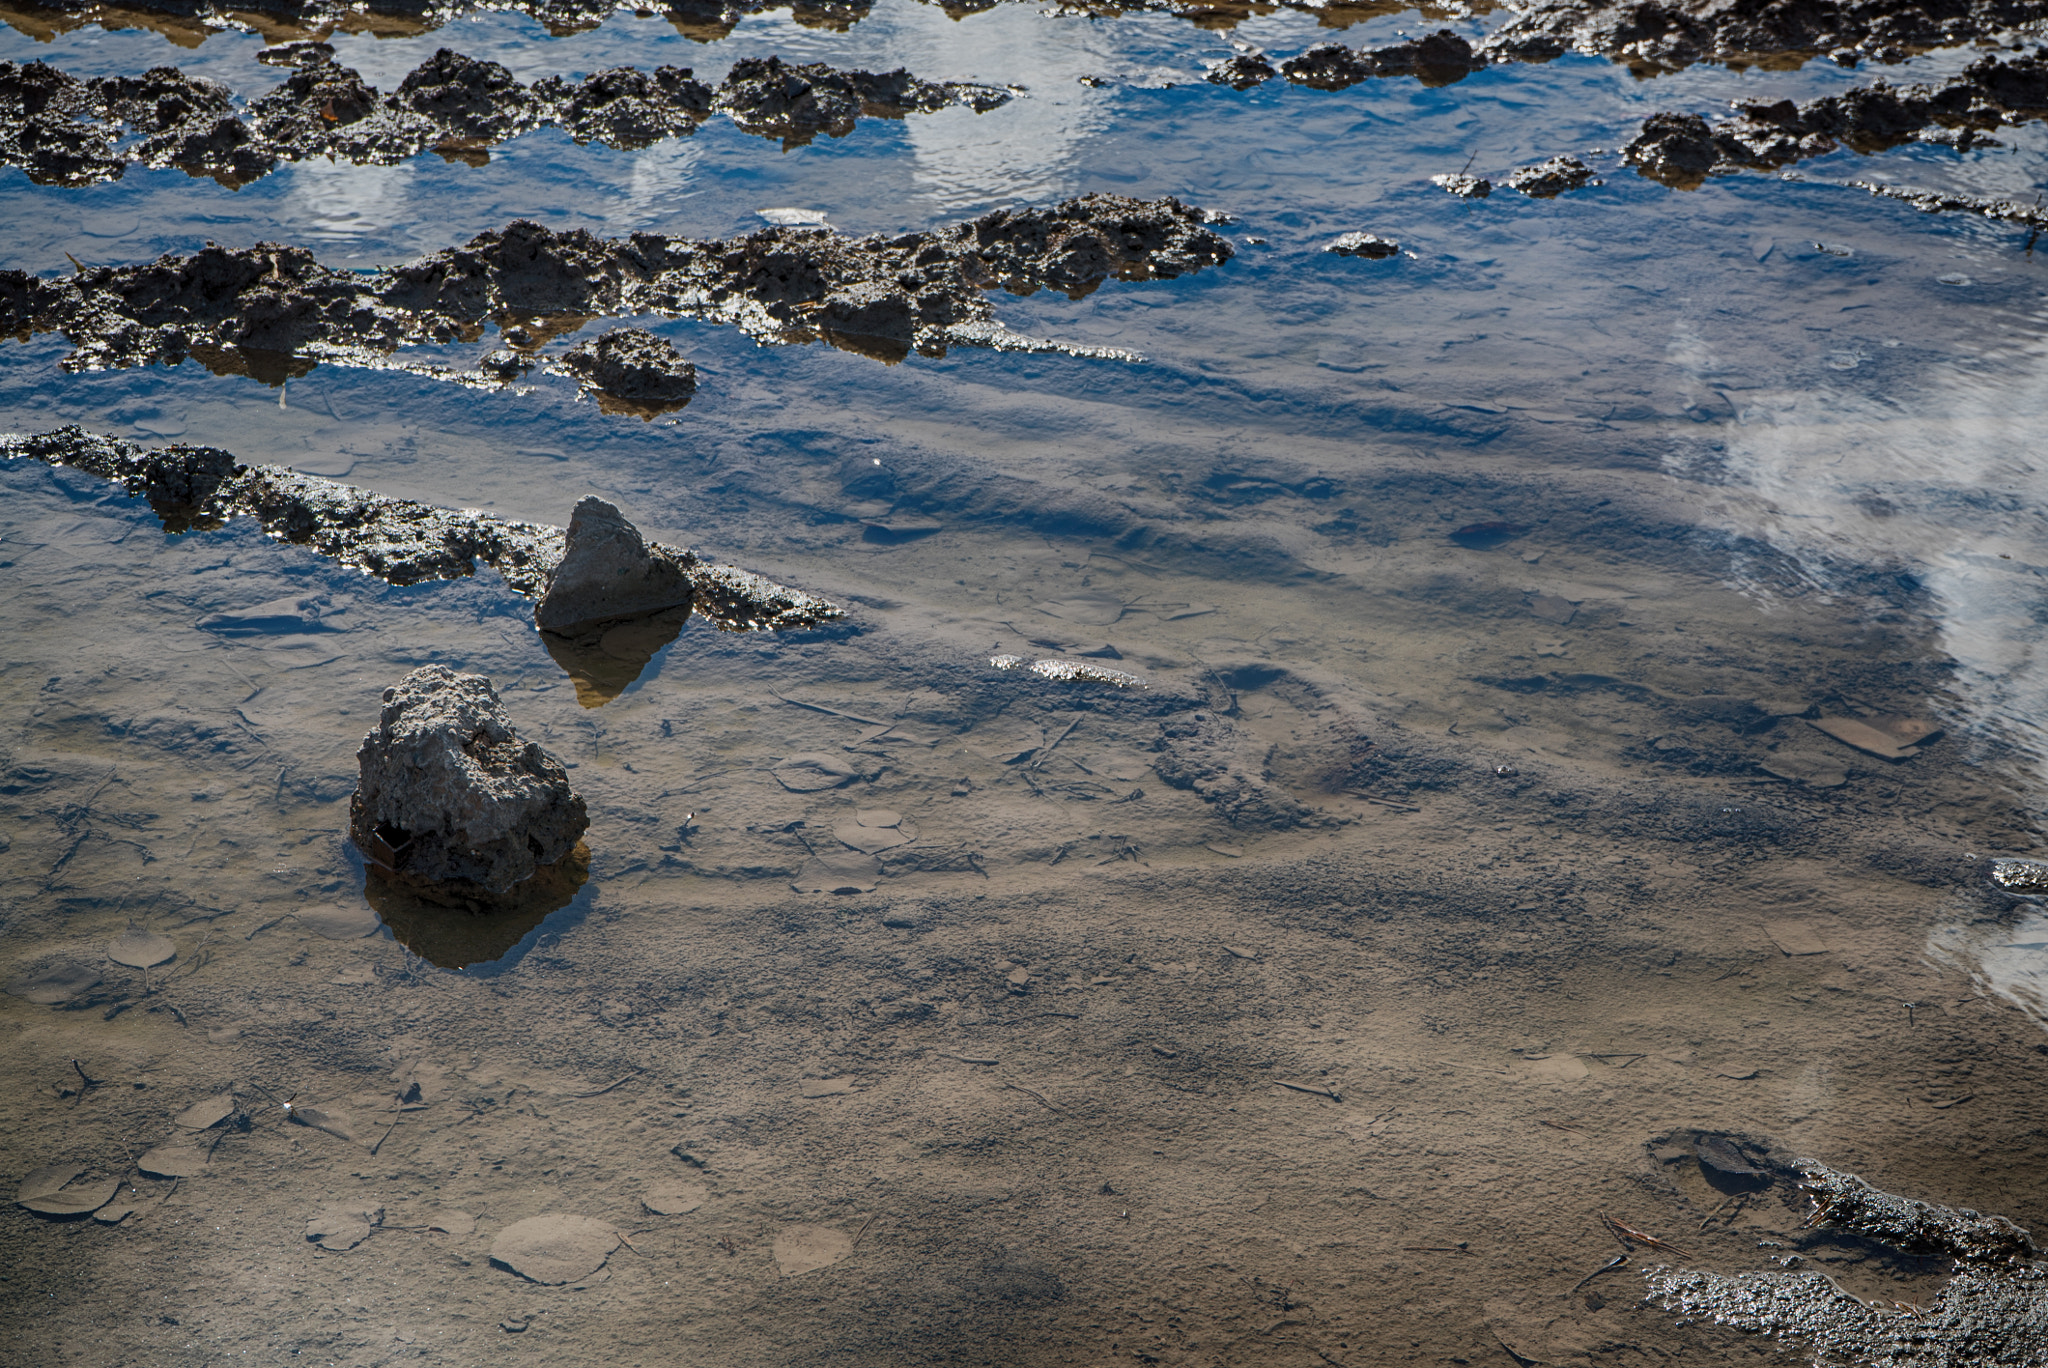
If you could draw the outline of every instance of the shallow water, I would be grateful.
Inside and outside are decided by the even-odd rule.
[[[499,393],[323,364],[279,387],[183,366],[68,374],[63,338],[5,342],[0,431],[59,426],[203,444],[425,502],[559,524],[584,492],[615,500],[646,532],[849,604],[847,624],[812,633],[731,635],[694,620],[619,697],[590,709],[496,576],[395,589],[235,524],[169,537],[143,502],[72,469],[0,465],[0,969],[15,983],[69,965],[98,980],[56,1004],[0,997],[9,1171],[68,1161],[123,1182],[122,1222],[3,1216],[5,1337],[23,1362],[991,1362],[1342,1363],[1744,1361],[1775,1346],[1639,1305],[1634,1268],[1572,1288],[1618,1251],[1601,1211],[1732,1272],[1801,1250],[1857,1294],[1925,1303],[1941,1271],[1817,1231],[1653,1141],[1700,1130],[1813,1156],[1911,1196],[2043,1220],[2039,915],[1986,890],[1985,857],[2037,851],[2048,663],[2040,657],[2042,264],[2022,230],[1873,199],[1852,178],[2025,199],[2043,175],[2039,129],[2004,130],[2004,149],[1848,152],[1678,193],[1636,176],[1612,153],[1650,111],[1842,90],[1871,72],[1696,69],[1646,82],[1595,58],[1493,68],[1437,90],[1397,77],[1328,93],[1273,82],[1242,95],[1199,79],[1234,39],[1289,56],[1333,32],[1286,10],[1216,33],[1163,13],[1092,19],[1009,5],[966,17],[895,0],[839,33],[756,14],[709,44],[628,12],[567,38],[515,14],[466,19],[417,38],[336,37],[337,57],[384,90],[444,44],[532,79],[668,61],[708,78],[760,54],[1026,88],[1003,109],[879,120],[787,152],[724,123],[630,154],[540,131],[492,150],[488,164],[290,165],[238,192],[162,170],[68,191],[0,171],[1,266],[46,273],[265,240],[311,246],[331,266],[385,266],[528,216],[554,227],[734,236],[773,206],[823,210],[842,231],[896,233],[1097,189],[1230,212],[1236,259],[1193,276],[996,300],[1015,331],[1142,354],[1139,364],[962,350],[892,365],[824,346],[760,347],[731,327],[638,318],[696,361],[697,397],[665,421],[605,414],[558,378]],[[357,748],[386,686],[430,660],[486,674],[591,805],[589,880],[529,923],[428,925],[372,888],[346,835]],[[110,75],[172,61],[253,95],[284,79],[235,31],[181,49],[156,33],[79,28],[46,42],[0,30],[0,58]],[[629,1236],[598,1272],[546,1287],[491,1262],[503,1229],[546,1212],[593,1216]],[[881,807],[917,829],[852,894],[799,893],[849,817]],[[1554,200],[1452,198],[1429,175],[1505,170],[1573,150],[1607,182]],[[1226,769],[1268,796],[1241,810],[1166,781],[1193,711],[1227,723]],[[1148,680],[1123,693],[987,668],[991,653],[1076,654]],[[1944,733],[1897,762],[1844,746],[1811,721],[1918,718]],[[863,776],[836,790],[793,792],[770,771],[806,752],[843,757]],[[129,924],[172,937],[178,958],[145,972],[104,954]],[[307,1240],[329,1209],[383,1210],[375,1232],[343,1251]],[[251,1121],[194,1133],[171,1118],[227,1090]],[[319,603],[288,631],[216,617],[285,598]],[[1376,263],[1320,250],[1353,229],[1398,239],[1403,255]],[[135,1163],[166,1141],[207,1156],[174,1182]],[[1353,46],[1436,27],[1410,11],[1349,28]],[[796,1272],[800,1226],[838,1231],[827,1266]],[[1934,53],[1885,75],[1936,80],[1971,54]],[[342,1134],[290,1122],[285,1100],[343,1115]],[[412,354],[470,365],[497,337]]]

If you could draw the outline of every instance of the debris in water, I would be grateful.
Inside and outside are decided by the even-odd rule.
[[[208,1157],[206,1153],[188,1144],[176,1143],[151,1148],[136,1161],[136,1168],[146,1176],[175,1179],[201,1176],[207,1171]]]
[[[506,1228],[497,1236],[490,1253],[491,1262],[541,1285],[559,1285],[578,1281],[598,1272],[621,1242],[617,1230],[607,1222],[580,1215],[550,1214],[526,1218]]]
[[[351,1143],[363,1143],[349,1117],[335,1111],[303,1105],[288,1105],[287,1118],[294,1123],[321,1131]]]
[[[193,1104],[173,1118],[173,1124],[190,1130],[207,1130],[235,1116],[239,1109],[233,1094],[225,1092]]]
[[[1765,920],[1764,930],[1772,942],[1787,956],[1801,956],[1825,953],[1829,948],[1818,927],[1809,922],[1792,920]]]
[[[330,1207],[308,1221],[305,1230],[305,1239],[330,1252],[343,1252],[353,1249],[369,1237],[373,1229],[381,1225],[384,1214],[382,1209],[368,1210],[338,1207]]]
[[[881,865],[876,857],[855,852],[829,852],[815,856],[806,862],[792,882],[792,888],[801,893],[855,894],[870,892],[877,886]]]
[[[570,853],[590,824],[583,800],[572,792],[565,769],[532,742],[521,742],[509,723],[502,702],[486,678],[436,665],[422,666],[385,693],[380,719],[359,750],[360,781],[351,804],[350,831],[359,849],[389,874],[431,885],[448,885],[497,898]]]
[[[642,1205],[651,1213],[659,1215],[684,1215],[699,1209],[708,1199],[708,1191],[702,1183],[672,1183],[649,1191],[642,1197]]]
[[[789,757],[770,772],[785,789],[795,792],[816,792],[840,787],[862,776],[861,771],[838,757],[820,753],[803,753]]]
[[[360,939],[377,931],[382,924],[374,910],[365,904],[341,904],[329,903],[297,908],[292,913],[304,927],[324,939],[337,940]]]
[[[1332,254],[1361,257],[1371,260],[1381,260],[1398,255],[1401,249],[1398,242],[1362,232],[1350,232],[1342,235],[1327,245],[1324,250]]]
[[[898,813],[882,809],[859,809],[852,819],[840,821],[834,828],[834,837],[852,849],[871,856],[916,840],[917,828],[904,822]]]
[[[1808,719],[1808,725],[1832,738],[1867,754],[1893,762],[1898,762],[1919,754],[1912,743],[1902,744],[1899,737],[1861,719],[1839,717]]]
[[[1082,661],[1052,658],[1033,660],[1015,654],[998,654],[990,657],[989,664],[997,670],[1024,670],[1056,682],[1084,682],[1105,684],[1118,688],[1146,688],[1146,681],[1135,675]],[[1020,755],[1019,759],[1028,757],[1028,751]]]
[[[100,971],[75,962],[64,961],[10,980],[4,989],[8,994],[41,1005],[57,1005],[75,998],[98,984],[101,979]]]
[[[1121,599],[1099,592],[1083,592],[1043,601],[1035,605],[1037,611],[1050,616],[1085,625],[1105,626],[1115,624],[1127,610],[1127,605]]]
[[[786,1226],[773,1241],[773,1255],[780,1274],[785,1277],[793,1277],[833,1265],[850,1256],[854,1247],[854,1239],[841,1230],[808,1224]]]
[[[90,1180],[71,1186],[86,1171],[83,1165],[60,1163],[41,1167],[24,1176],[17,1191],[17,1205],[36,1214],[57,1218],[75,1218],[89,1215],[112,1200],[120,1186],[117,1179]]]
[[[114,962],[133,968],[147,969],[175,959],[176,947],[169,938],[132,926],[108,945],[107,954]]]

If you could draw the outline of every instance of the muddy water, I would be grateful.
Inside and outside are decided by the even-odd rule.
[[[731,236],[775,206],[822,210],[844,232],[899,232],[1095,189],[1234,213],[1235,261],[1194,276],[996,300],[1014,330],[1142,354],[1142,363],[966,352],[893,364],[823,346],[768,348],[710,324],[639,319],[697,362],[697,397],[667,421],[606,414],[559,378],[500,393],[318,365],[279,386],[184,366],[68,374],[63,339],[5,342],[0,426],[206,443],[389,494],[558,525],[584,492],[617,501],[646,532],[849,604],[847,622],[815,633],[732,635],[693,620],[622,693],[594,709],[493,576],[395,589],[235,524],[168,537],[146,505],[80,472],[12,462],[0,498],[0,970],[31,995],[0,998],[7,1173],[66,1162],[120,1183],[120,1221],[4,1215],[6,1341],[21,1362],[1187,1363],[1743,1362],[1773,1346],[1640,1304],[1643,1265],[1768,1270],[1794,1250],[1859,1295],[1926,1304],[1943,1269],[1800,1226],[1801,1203],[1700,1162],[1697,1134],[1856,1171],[1890,1190],[2043,1223],[2040,917],[1986,890],[1985,858],[2036,850],[2041,771],[2041,269],[2022,232],[1872,199],[1851,178],[2023,198],[2042,173],[2038,130],[2004,130],[2005,148],[1845,152],[1680,194],[1637,177],[1611,152],[1650,111],[1839,92],[1868,73],[1699,69],[1646,82],[1590,57],[1493,69],[1437,90],[1393,78],[1338,92],[1201,83],[1233,38],[1287,57],[1332,33],[1286,11],[1213,32],[1163,14],[1092,20],[1008,6],[961,19],[903,0],[835,33],[765,13],[709,44],[629,13],[564,39],[519,16],[482,16],[416,39],[335,38],[339,58],[385,90],[443,43],[535,79],[668,61],[711,79],[760,54],[1025,87],[1004,109],[880,120],[788,152],[722,125],[629,154],[535,132],[471,164],[291,165],[236,193],[165,170],[66,191],[0,172],[6,266],[48,273],[269,238],[342,266],[386,265],[528,216],[555,227]],[[356,751],[385,686],[432,661],[485,673],[590,804],[589,870],[507,920],[450,921],[380,891],[345,838]],[[0,52],[98,76],[173,62],[252,94],[282,79],[238,32],[180,49],[153,32],[81,29]],[[519,1277],[505,1230],[547,1213],[592,1217],[629,1240],[558,1285]],[[1608,182],[1552,201],[1453,199],[1429,175],[1504,171],[1569,149]],[[1148,681],[1122,692],[987,667],[997,652],[1091,660]],[[1883,759],[1813,724],[1844,719],[1941,735]],[[1601,1213],[1680,1247],[1581,1283],[1621,1250]],[[130,925],[171,938],[177,957],[145,971],[106,954]],[[802,791],[774,772],[804,754],[857,771],[843,787]],[[1354,229],[1403,243],[1377,263],[1320,251]],[[1425,28],[1411,12],[1347,29],[1353,46]],[[1934,81],[1970,55],[1936,52],[1888,76]],[[236,1114],[206,1130],[175,1119],[224,1092]],[[467,367],[497,335],[416,355]]]

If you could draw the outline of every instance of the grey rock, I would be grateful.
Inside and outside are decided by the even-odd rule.
[[[670,342],[643,329],[618,329],[582,343],[565,353],[553,369],[576,378],[586,392],[595,396],[604,411],[632,413],[648,418],[683,407],[695,393],[697,378],[695,367]]]
[[[488,679],[429,664],[386,691],[381,717],[359,750],[360,780],[351,808],[351,833],[364,854],[395,874],[430,884],[468,886],[499,896],[572,851],[589,825],[584,801],[572,792],[565,769],[535,744],[518,740]]]
[[[1560,155],[1541,163],[1517,168],[1506,179],[1510,187],[1533,198],[1552,198],[1565,191],[1601,184],[1589,166],[1575,156]]]
[[[1398,242],[1362,232],[1351,232],[1342,235],[1326,246],[1325,251],[1333,254],[1362,257],[1372,260],[1381,260],[1397,255],[1401,249]]]
[[[650,546],[616,506],[594,496],[586,496],[575,505],[568,529],[564,553],[535,609],[536,624],[544,630],[558,632],[601,620],[644,615],[691,603],[693,593],[690,573],[696,560],[686,552],[679,556],[658,545]]]

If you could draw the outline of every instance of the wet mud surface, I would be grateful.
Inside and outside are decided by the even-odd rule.
[[[817,136],[844,137],[861,117],[899,117],[960,105],[981,113],[1007,102],[1010,92],[991,87],[923,81],[902,70],[881,74],[784,63],[778,58],[741,61],[715,89],[674,66],[644,72],[628,67],[594,73],[574,85],[555,77],[524,86],[503,66],[441,49],[386,96],[331,59],[333,52],[303,48],[285,55],[297,69],[283,84],[249,100],[245,114],[235,112],[233,92],[212,81],[160,66],[137,78],[76,78],[43,63],[0,63],[0,163],[19,166],[38,184],[76,187],[118,179],[130,165],[177,169],[239,189],[289,162],[318,157],[361,164],[393,165],[432,149],[451,159],[487,163],[490,147],[542,127],[562,127],[578,140],[630,151],[691,134],[704,120],[722,112],[745,131],[798,147]]]
[[[1128,358],[1128,353],[1029,338],[1003,327],[986,295],[991,290],[1027,295],[1046,288],[1080,299],[1110,280],[1168,280],[1230,260],[1234,250],[1203,211],[1170,199],[1147,202],[1098,193],[1043,209],[1001,210],[941,231],[850,239],[823,228],[769,228],[733,241],[698,241],[648,233],[610,240],[521,221],[459,247],[372,275],[323,267],[307,249],[276,244],[220,248],[132,267],[92,267],[60,280],[0,272],[0,330],[22,336],[57,331],[78,345],[66,367],[84,369],[178,363],[190,356],[218,371],[284,379],[311,359],[339,365],[385,366],[402,347],[480,339],[488,324],[527,332],[540,319],[573,329],[594,316],[647,313],[725,323],[766,344],[824,343],[889,362],[964,346]],[[499,383],[517,368],[499,360],[493,371],[416,370],[474,382]]]

